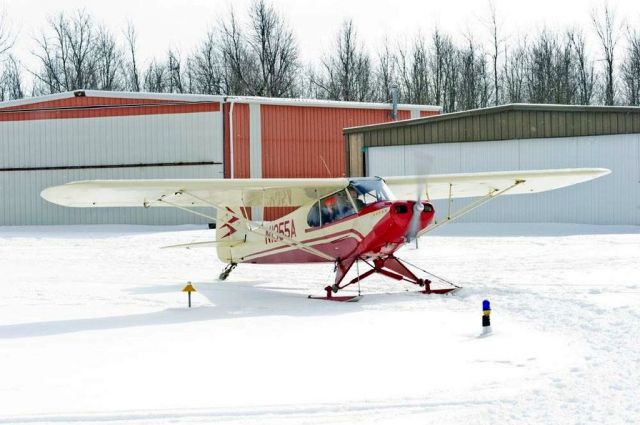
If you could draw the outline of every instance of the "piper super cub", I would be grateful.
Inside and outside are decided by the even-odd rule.
[[[416,276],[395,254],[398,249],[429,231],[455,219],[500,196],[547,191],[591,180],[609,173],[604,168],[496,172],[463,174],[389,177],[303,179],[233,179],[159,180],[104,180],[73,182],[45,189],[40,195],[49,202],[70,207],[174,207],[216,221],[216,241],[179,245],[174,247],[216,246],[219,259],[228,264],[220,276],[223,281],[239,263],[267,264],[327,262],[335,264],[335,281],[325,288],[325,299],[345,301],[355,297],[340,297],[332,294],[375,273],[399,280],[404,280],[423,287],[423,293],[446,293],[456,288],[432,289],[430,280]],[[298,207],[294,211],[272,222],[259,222],[249,219],[251,207]],[[445,199],[450,201],[446,219],[436,222],[434,209],[430,200]],[[371,269],[344,284],[343,279],[354,264],[360,261]],[[479,198],[457,211],[451,212],[451,200],[469,197]],[[217,209],[216,218],[205,213],[197,207],[210,207]]]

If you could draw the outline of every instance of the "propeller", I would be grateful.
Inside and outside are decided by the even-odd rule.
[[[420,225],[421,215],[424,210],[424,206],[422,202],[422,197],[426,195],[427,183],[428,183],[426,179],[416,182],[416,190],[415,201],[412,213],[413,213],[405,237],[408,243],[415,240],[416,249],[418,249],[418,241],[417,234],[420,229]],[[426,175],[431,167],[432,157],[426,154],[421,155],[417,154],[414,154],[414,173],[417,175]]]
[[[416,192],[415,202],[413,208],[413,212],[406,236],[407,241],[408,243],[415,239],[416,245],[416,250],[418,247],[417,233],[419,231],[421,215],[424,210],[424,206],[422,202],[422,195],[426,190],[426,181],[423,183],[421,182],[416,185]]]

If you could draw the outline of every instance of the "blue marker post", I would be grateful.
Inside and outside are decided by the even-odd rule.
[[[483,300],[483,304],[482,302],[483,307],[482,326],[482,335],[485,335],[491,333],[490,316],[491,313],[490,302],[489,300]]]

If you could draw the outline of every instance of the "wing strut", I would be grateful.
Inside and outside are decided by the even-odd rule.
[[[265,237],[269,232],[269,235],[276,236],[286,244],[286,245],[297,248],[330,261],[335,261],[336,259],[314,248],[286,236],[282,233],[268,229],[261,225],[240,215],[229,209],[226,209],[228,213],[236,218],[241,222],[247,225],[248,230]],[[161,202],[177,208],[215,221],[216,219],[187,207],[180,206],[165,199],[164,195],[156,201]],[[178,191],[173,195],[187,195],[214,208],[219,209],[224,207],[214,204],[198,196],[186,191]]]
[[[497,189],[494,189],[489,193],[483,197],[475,201],[463,208],[451,214],[450,209],[452,199],[451,196],[451,189],[452,185],[450,183],[449,194],[449,210],[447,213],[447,217],[445,220],[435,223],[419,232],[416,237],[419,237],[441,226],[457,219],[461,217],[512,189],[525,182],[527,180],[518,179],[511,185],[501,190]]]

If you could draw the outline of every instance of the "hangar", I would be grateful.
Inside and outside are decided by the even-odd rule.
[[[79,90],[71,92],[0,103],[0,225],[63,224],[183,224],[205,221],[187,213],[170,209],[106,208],[102,209],[69,209],[47,203],[38,196],[43,188],[72,181],[94,179],[293,177],[337,177],[346,174],[342,134],[343,127],[392,121],[392,104],[222,96],[115,92]],[[396,119],[408,119],[440,113],[440,107],[421,105],[397,105]],[[265,211],[264,219],[276,218],[283,210]],[[261,211],[254,211],[254,219],[260,219]]]
[[[546,222],[596,224],[640,225],[640,107],[572,106],[554,105],[511,104],[501,106],[384,124],[355,127],[344,129],[346,166],[350,176],[433,174],[556,168],[601,167],[610,169],[613,173],[596,181],[551,192],[534,194],[521,197],[505,197],[474,211],[460,220],[470,222]],[[434,207],[444,215],[450,206],[445,202],[436,200]],[[463,201],[452,207],[465,205]]]

